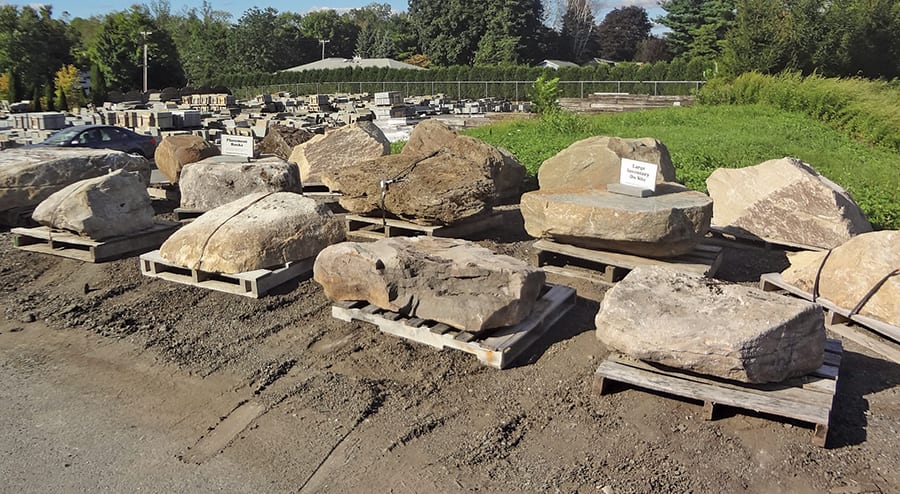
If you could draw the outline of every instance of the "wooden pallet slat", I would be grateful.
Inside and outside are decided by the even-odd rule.
[[[827,249],[821,247],[778,240],[753,237],[748,234],[744,234],[731,228],[711,225],[707,239],[707,242],[715,245],[746,249],[782,250],[797,251],[822,251]]]
[[[76,235],[69,232],[54,230],[44,226],[33,228],[15,228],[11,230],[14,246],[19,249],[27,251],[53,255],[94,263],[104,262],[122,258],[156,249],[181,226],[178,222],[158,222],[151,228],[129,235],[98,241]]]
[[[502,214],[498,212],[493,212],[488,214],[469,219],[450,225],[420,225],[402,220],[389,218],[369,217],[352,214],[345,215],[346,224],[348,235],[372,239],[391,238],[389,237],[423,235],[428,236],[458,238],[463,238],[499,227],[503,220]]]

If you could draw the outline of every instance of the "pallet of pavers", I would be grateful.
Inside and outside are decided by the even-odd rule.
[[[409,318],[400,314],[382,309],[366,302],[337,302],[332,307],[333,318],[348,322],[355,320],[375,324],[380,331],[440,349],[451,348],[473,354],[484,364],[497,369],[507,368],[575,305],[575,290],[568,287],[548,284],[537,301],[531,314],[519,324],[475,334],[455,329],[445,324],[417,318]]]
[[[828,339],[826,343],[824,364],[811,374],[779,383],[763,384],[749,384],[694,374],[615,355],[610,356],[599,365],[594,377],[593,388],[594,394],[603,395],[612,393],[612,384],[616,383],[679,397],[703,402],[705,419],[714,420],[718,408],[725,406],[757,412],[808,423],[814,426],[812,441],[816,446],[825,447],[843,350],[839,340]]]
[[[198,270],[174,264],[164,259],[159,255],[159,250],[140,255],[140,272],[146,276],[211,290],[240,295],[252,298],[261,298],[277,287],[289,281],[300,278],[305,278],[311,275],[315,258],[311,257],[300,261],[290,262],[280,267],[271,269],[262,269],[232,274],[217,273]]]
[[[757,238],[737,233],[728,228],[715,226],[711,226],[705,242],[712,245],[723,246],[742,249],[782,250],[789,251],[822,251],[827,249],[820,247],[788,242]]]
[[[712,276],[716,273],[722,263],[722,248],[701,243],[690,254],[669,258],[649,258],[620,253],[589,249],[555,242],[542,238],[533,244],[535,264],[547,272],[564,276],[609,284],[620,281],[630,271],[639,266],[657,265],[670,267],[684,272]]]
[[[896,362],[900,363],[900,328],[873,318],[858,314],[851,314],[851,310],[839,306],[827,299],[820,296],[814,300],[826,310],[826,327],[838,335],[851,340]],[[760,282],[760,288],[765,291],[780,291],[808,301],[813,301],[813,295],[789,284],[784,280],[780,273],[769,273],[761,275]],[[873,332],[892,341],[893,343],[884,342],[870,333]]]
[[[173,233],[182,225],[172,222],[160,222],[148,229],[129,235],[98,241],[82,237],[69,232],[54,229],[44,226],[32,228],[15,228],[11,230],[15,247],[22,250],[54,255],[94,263],[109,261],[126,257],[156,249]]]
[[[421,225],[406,221],[396,219],[376,217],[369,217],[352,214],[347,214],[345,218],[348,234],[364,238],[377,239],[402,236],[414,236],[421,235],[452,238],[462,238],[500,227],[503,221],[503,215],[499,212],[491,212],[491,213],[464,220],[451,225],[435,226]]]

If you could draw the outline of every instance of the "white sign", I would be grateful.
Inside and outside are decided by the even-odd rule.
[[[658,164],[643,162],[624,158],[621,160],[620,181],[621,184],[648,190],[655,191]]]
[[[254,148],[254,137],[223,134],[221,136],[221,153],[224,155],[238,156],[250,158],[255,157]]]

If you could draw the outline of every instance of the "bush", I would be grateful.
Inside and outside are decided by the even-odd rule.
[[[532,112],[540,114],[546,114],[560,111],[558,101],[560,93],[559,86],[559,77],[547,79],[543,73],[535,81],[531,89]]]

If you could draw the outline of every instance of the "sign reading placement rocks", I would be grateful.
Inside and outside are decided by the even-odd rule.
[[[239,156],[251,158],[255,156],[254,147],[254,142],[253,137],[245,136],[240,136],[223,134],[221,137],[221,153],[224,155]]]
[[[658,166],[657,164],[624,158],[621,161],[620,182],[621,184],[647,190],[655,191]]]

